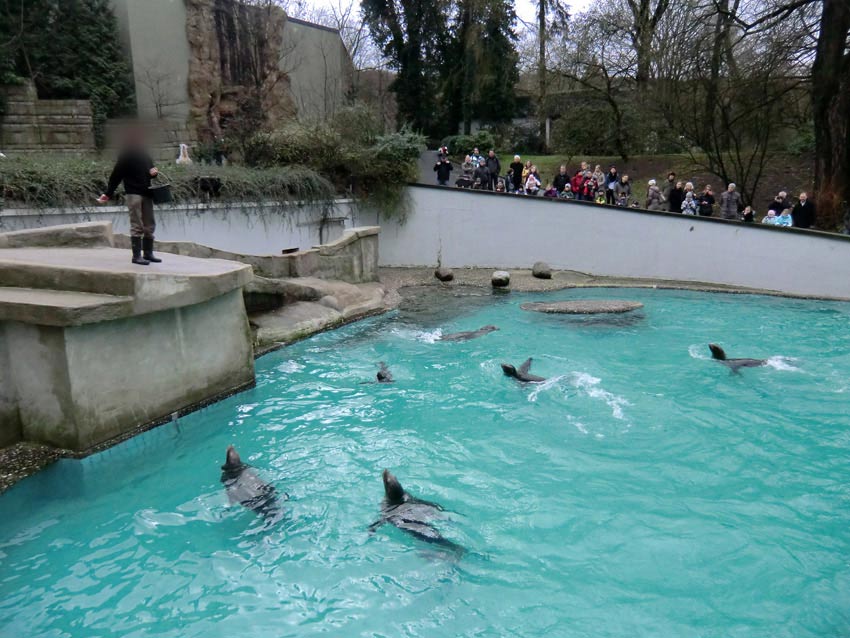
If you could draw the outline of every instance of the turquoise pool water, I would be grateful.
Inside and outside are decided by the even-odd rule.
[[[406,304],[400,312],[322,335],[258,359],[258,387],[81,462],[64,461],[12,488],[0,500],[0,635],[12,637],[251,637],[278,636],[769,637],[848,636],[850,629],[850,304],[648,290],[594,290],[535,295],[443,297],[432,291]],[[468,550],[459,560],[388,526],[369,536],[382,496],[381,471],[390,467],[409,491],[452,510],[441,531]],[[268,530],[250,510],[229,506],[218,477],[230,442],[289,498],[286,518]],[[548,316],[520,311],[521,301],[605,297],[639,300],[646,306],[638,315],[602,321]],[[731,356],[770,358],[770,365],[735,375],[707,358],[709,341],[718,341]],[[499,362],[519,362],[533,355],[532,371],[551,380],[526,388],[503,376]],[[433,342],[438,332],[471,329],[492,322],[499,331],[467,343]],[[385,360],[396,378],[394,385],[366,384]]]

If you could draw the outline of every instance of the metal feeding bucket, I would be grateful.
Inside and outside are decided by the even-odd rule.
[[[166,204],[172,202],[172,195],[170,182],[166,181],[162,183],[152,183],[148,190],[150,196],[154,204]],[[154,179],[161,176],[166,180],[168,179],[160,172]]]

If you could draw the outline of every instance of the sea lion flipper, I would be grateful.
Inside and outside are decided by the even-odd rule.
[[[533,360],[530,356],[519,368],[518,372],[523,375],[528,374]]]
[[[369,533],[372,534],[378,530],[386,521],[383,519],[379,519],[373,523],[367,528]]]

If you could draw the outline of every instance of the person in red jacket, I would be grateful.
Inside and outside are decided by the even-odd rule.
[[[570,180],[571,190],[575,199],[582,199],[582,192],[584,181],[584,177],[583,173],[579,172]]]

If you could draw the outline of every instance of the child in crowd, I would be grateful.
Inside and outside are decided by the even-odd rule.
[[[788,227],[793,226],[793,221],[791,211],[792,210],[787,208],[783,210],[781,216],[777,217],[775,225],[779,226]]]
[[[768,225],[776,225],[777,219],[776,213],[773,209],[769,209],[767,213],[763,219],[761,223]]]
[[[598,204],[605,204],[606,202],[606,196],[604,191],[602,190],[598,190],[595,199],[595,203]]]
[[[681,205],[681,210],[682,214],[689,215],[697,215],[698,211],[698,202],[694,199],[694,195],[693,191],[685,191],[685,198]]]
[[[557,198],[558,194],[557,190],[551,182],[547,186],[544,192],[543,196],[551,198]]]
[[[527,195],[537,195],[538,192],[541,185],[540,181],[533,172],[529,172],[525,184],[525,190]]]
[[[751,206],[746,206],[742,214],[743,222],[750,223],[754,222],[755,214]]]
[[[495,190],[496,190],[496,192],[504,193],[505,191],[505,181],[503,178],[499,178],[497,182]]]

